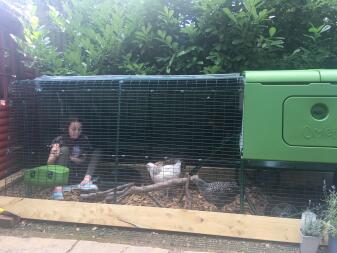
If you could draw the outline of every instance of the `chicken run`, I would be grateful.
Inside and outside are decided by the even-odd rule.
[[[300,185],[299,181],[291,183],[292,177],[286,176],[285,169],[298,164],[312,161],[318,163],[331,163],[335,156],[319,156],[315,153],[302,157],[303,151],[300,145],[288,148],[278,136],[282,129],[277,112],[284,102],[271,106],[266,106],[273,95],[277,103],[291,96],[292,92],[302,94],[306,88],[310,94],[315,94],[310,85],[292,86],[287,82],[302,82],[301,78],[310,73],[310,78],[316,76],[317,72],[269,72],[248,72],[245,78],[238,74],[190,76],[142,76],[40,77],[34,80],[18,81],[12,84],[9,90],[10,104],[9,108],[11,132],[15,133],[10,141],[9,154],[17,167],[29,171],[46,163],[53,139],[66,131],[65,122],[74,115],[82,119],[83,131],[94,148],[101,151],[102,155],[93,177],[93,183],[99,187],[96,192],[84,192],[79,185],[83,177],[83,173],[70,169],[69,180],[63,188],[65,200],[71,200],[193,209],[210,211],[243,212],[263,215],[292,216],[308,204],[307,200],[321,197],[311,194],[318,189],[306,184]],[[43,188],[43,180],[35,179],[35,185],[22,183],[4,190],[7,195],[50,198],[51,186]],[[286,136],[291,141],[300,141],[310,146],[310,139],[292,139],[291,130],[297,131],[297,116],[290,107],[305,102],[299,101],[294,99],[284,104],[295,123],[284,128]],[[321,106],[312,110],[303,109],[303,113],[314,112],[316,117],[325,112]],[[44,176],[51,182],[56,176],[49,171]],[[267,174],[261,173],[261,168],[274,168]],[[260,163],[251,170],[249,166],[255,162]],[[25,173],[25,179],[33,174]],[[271,119],[267,125],[265,118]]]
[[[230,181],[226,182],[222,181],[209,183],[201,179],[196,175],[176,178],[157,183],[153,183],[150,176],[144,173],[146,185],[135,182],[123,183],[116,187],[111,188],[105,185],[98,177],[95,182],[100,186],[98,191],[84,191],[79,189],[77,184],[64,186],[64,193],[65,201],[79,201],[103,203],[112,203],[116,204],[145,206],[175,208],[182,208],[194,210],[229,212],[236,213],[240,212],[240,198],[238,184],[234,181]],[[6,194],[10,196],[22,196],[24,191],[24,196],[42,199],[51,199],[51,188],[40,186],[28,186],[22,181],[6,189]],[[247,197],[251,199],[256,209],[252,209],[247,203],[245,206],[245,213],[262,215],[269,214],[268,197],[257,187],[247,187],[246,192]]]
[[[130,183],[118,186],[118,187],[99,192],[86,194],[80,194],[80,199],[92,199],[103,198],[103,201],[108,202],[120,202],[122,199],[131,194],[143,194],[149,198],[158,206],[162,206],[160,199],[165,199],[168,201],[178,197],[178,204],[184,199],[186,208],[191,208],[191,195],[189,187],[190,181],[195,183],[198,191],[194,190],[192,194],[197,195],[199,199],[202,198],[210,204],[215,206],[220,211],[225,205],[233,202],[235,198],[239,193],[239,188],[236,182],[214,182],[208,183],[197,176],[186,173],[185,177],[181,177],[182,163],[179,159],[170,164],[171,161],[162,161],[154,163],[148,163],[146,166],[153,184],[142,186],[136,186],[135,183]],[[156,197],[149,194],[151,193],[165,189],[166,194],[156,194]],[[180,185],[185,185],[182,187],[176,187]]]
[[[206,168],[191,166],[186,166],[179,160],[169,160],[143,165],[124,165],[120,164],[118,171],[123,172],[129,176],[126,177],[122,174],[118,174],[118,179],[116,184],[104,178],[104,175],[94,177],[94,183],[100,187],[97,191],[91,190],[91,191],[80,189],[79,184],[68,185],[64,186],[64,193],[65,201],[80,201],[102,203],[111,203],[116,204],[188,209],[193,210],[225,212],[236,213],[241,212],[240,201],[240,191],[238,183],[234,180],[233,173],[236,172],[228,168],[224,173],[223,168],[218,168],[218,172],[222,175],[227,174],[224,178],[231,178],[235,181],[212,181],[208,182],[191,173],[200,170],[199,176],[209,178],[208,169],[213,170],[217,168]],[[270,198],[258,187],[250,186],[246,188],[246,196],[251,202],[244,205],[244,213],[250,214],[269,215],[271,214]],[[51,187],[26,185],[22,180],[21,182],[6,189],[6,194],[10,196],[22,196],[23,192],[26,197],[45,199],[51,199]],[[282,216],[282,213],[275,213],[274,216]],[[166,177],[159,177],[160,173]],[[133,182],[132,178],[139,181]],[[99,166],[105,167],[101,163]],[[133,173],[133,178],[129,175]],[[114,166],[110,164],[107,166]]]

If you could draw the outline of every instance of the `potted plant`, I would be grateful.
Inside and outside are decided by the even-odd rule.
[[[329,236],[328,248],[328,252],[331,253],[336,253],[337,251],[337,193],[334,186],[333,185],[332,190],[329,190],[329,192],[325,197],[326,206],[325,215],[325,222]]]
[[[324,227],[324,223],[322,220],[318,219],[309,219],[311,220],[306,220],[302,225],[300,231],[301,237],[300,252],[303,253],[315,253],[317,252],[322,238],[322,234]]]

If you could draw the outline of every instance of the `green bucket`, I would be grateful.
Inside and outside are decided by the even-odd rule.
[[[69,173],[69,168],[59,165],[43,165],[45,166],[40,166],[35,168],[26,170],[24,173],[24,181],[25,183],[30,185],[47,186],[60,186],[65,185],[68,183]]]

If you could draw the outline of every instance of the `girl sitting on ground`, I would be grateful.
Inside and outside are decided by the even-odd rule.
[[[94,151],[93,153],[88,137],[82,134],[82,122],[77,118],[71,118],[67,125],[67,134],[61,135],[57,137],[52,141],[50,153],[46,164],[55,164],[62,165],[69,168],[70,172],[68,176],[72,179],[80,174],[85,176],[79,186],[80,189],[85,190],[97,190],[97,186],[92,183],[92,176],[97,164],[99,156],[99,151]],[[58,200],[63,199],[63,190],[62,186],[56,186],[51,197]]]

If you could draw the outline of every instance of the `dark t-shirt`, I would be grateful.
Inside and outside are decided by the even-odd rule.
[[[91,154],[92,150],[88,137],[84,135],[79,135],[81,136],[77,139],[72,139],[67,136],[63,135],[57,137],[53,140],[51,144],[55,144],[59,143],[60,147],[64,147],[65,146],[69,148],[70,156],[76,157],[79,158],[84,158],[85,156],[86,160],[90,154]]]

